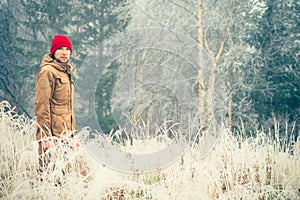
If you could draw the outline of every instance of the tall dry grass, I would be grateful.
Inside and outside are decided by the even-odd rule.
[[[180,200],[185,199],[189,200],[208,199],[282,199],[300,199],[300,175],[299,171],[300,161],[300,143],[290,140],[283,142],[279,137],[279,132],[276,130],[272,132],[259,131],[252,137],[233,136],[229,131],[223,130],[212,152],[204,158],[199,157],[200,146],[196,143],[180,158],[168,167],[151,173],[142,173],[126,174],[114,171],[98,163],[82,148],[74,150],[68,146],[57,146],[47,169],[42,172],[39,171],[37,152],[37,143],[35,139],[35,121],[16,114],[7,101],[0,103],[0,145],[1,169],[0,199],[122,199],[163,199]],[[154,150],[168,141],[153,138],[148,140],[137,140],[126,142],[120,147],[127,151],[151,151],[151,146]],[[281,144],[285,143],[285,149]]]

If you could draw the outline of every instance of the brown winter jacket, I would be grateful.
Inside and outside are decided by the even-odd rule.
[[[72,67],[70,64],[66,64],[60,63],[47,54],[44,58],[40,66],[40,70],[36,80],[36,94],[35,105],[34,109],[36,118],[38,124],[36,134],[36,139],[39,140],[45,137],[50,136],[55,136],[60,138],[69,137],[72,135],[75,130],[75,119],[73,106],[74,92],[74,83],[71,74]]]

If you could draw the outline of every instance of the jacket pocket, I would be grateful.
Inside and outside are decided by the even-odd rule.
[[[69,78],[62,77],[58,77],[60,78],[56,78],[55,83],[55,85],[53,95],[53,99],[55,99],[57,104],[63,105],[68,104],[69,98],[70,100],[70,83],[68,79]]]
[[[70,125],[71,113],[69,109],[63,106],[51,106],[51,130],[54,136],[60,137],[65,134],[66,134],[68,130],[71,130]]]
[[[51,112],[57,115],[70,114],[71,112],[71,111],[68,107],[64,106],[51,106]]]

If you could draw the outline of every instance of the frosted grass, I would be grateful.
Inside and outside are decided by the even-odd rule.
[[[292,140],[282,141],[279,137],[279,127],[273,131],[259,131],[252,137],[233,136],[228,130],[224,129],[216,145],[211,153],[203,159],[200,158],[199,153],[200,146],[196,143],[192,144],[190,149],[180,159],[170,166],[152,173],[137,172],[133,174],[125,174],[114,171],[96,162],[82,147],[75,150],[69,146],[57,146],[52,155],[52,159],[47,169],[42,172],[38,171],[37,143],[35,139],[35,121],[15,113],[8,102],[2,101],[0,105],[0,150],[1,166],[0,199],[115,199],[190,199],[250,199],[300,199],[300,175],[299,171],[300,161],[300,143]],[[153,151],[164,143],[169,143],[168,139],[154,138],[147,140],[138,140],[119,144],[119,147],[128,152]],[[109,135],[108,141],[117,136]],[[286,144],[284,149],[280,143]],[[289,137],[288,130],[285,134]]]

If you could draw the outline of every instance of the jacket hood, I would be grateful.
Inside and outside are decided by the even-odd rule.
[[[72,65],[68,63],[61,63],[51,57],[50,54],[46,54],[43,59],[40,65],[40,69],[41,68],[47,65],[50,65],[54,67],[60,71],[65,71],[63,70],[72,71]]]

